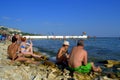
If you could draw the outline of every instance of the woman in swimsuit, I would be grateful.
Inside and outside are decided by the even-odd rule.
[[[33,54],[32,41],[30,39],[30,44],[28,46],[27,42],[26,37],[22,37],[21,40],[20,48],[20,52],[25,55],[30,55],[34,57],[40,57],[38,58],[42,57],[39,55]]]

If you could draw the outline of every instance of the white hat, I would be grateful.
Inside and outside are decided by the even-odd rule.
[[[69,47],[69,42],[68,41],[64,41],[63,45],[68,45]]]

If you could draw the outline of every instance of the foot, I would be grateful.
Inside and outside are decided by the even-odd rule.
[[[97,67],[97,72],[102,72],[102,69],[99,67]]]

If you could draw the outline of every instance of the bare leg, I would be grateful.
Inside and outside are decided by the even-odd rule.
[[[25,50],[32,53],[33,53],[32,44],[30,44],[30,46]]]
[[[27,58],[22,57],[18,57],[15,61],[26,62],[36,64],[38,63]]]
[[[100,67],[99,66],[97,67],[96,68],[93,62],[91,62],[92,68],[93,71],[97,72],[101,72],[102,71]]]
[[[40,58],[42,56],[34,54],[31,52],[23,52],[24,55],[28,55],[26,54],[31,55],[34,57],[39,57]]]

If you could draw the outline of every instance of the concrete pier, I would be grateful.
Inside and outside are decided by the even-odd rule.
[[[80,36],[32,36],[26,35],[28,36],[22,36],[24,37],[34,39],[85,39],[89,36],[86,35]]]

